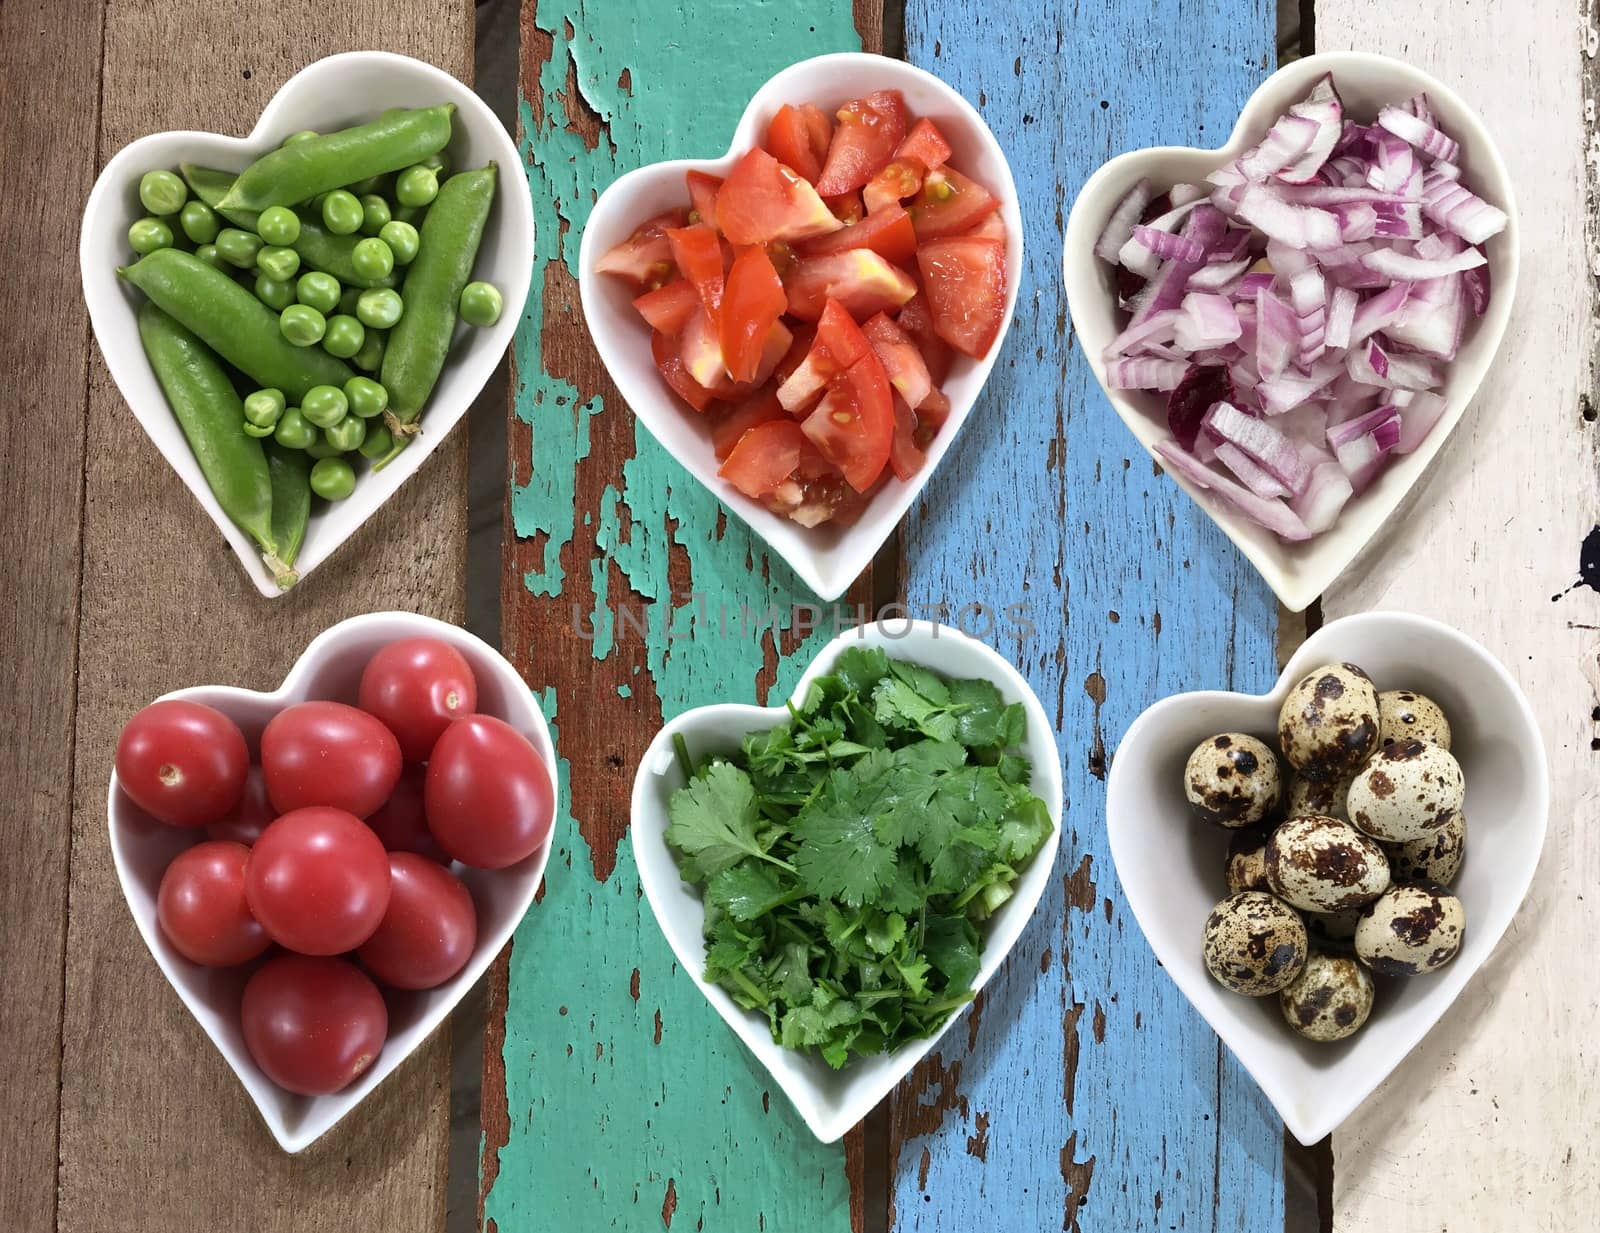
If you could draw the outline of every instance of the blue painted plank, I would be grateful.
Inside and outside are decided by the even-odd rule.
[[[1266,587],[1198,509],[1154,468],[1106,403],[1073,341],[1059,272],[1063,224],[1078,186],[1109,156],[1144,144],[1217,144],[1273,60],[1274,12],[1267,0],[1203,4],[1172,0],[1086,0],[1047,8],[1023,0],[906,0],[907,58],[949,80],[979,107],[1007,150],[1022,199],[1027,255],[1015,324],[984,399],[908,525],[908,598],[915,605],[1026,605],[1031,632],[1002,619],[993,640],[1017,660],[1058,719],[1068,799],[1059,879],[1041,903],[1033,925],[967,1025],[900,1093],[896,1112],[892,1226],[900,1231],[945,1229],[1228,1230],[1251,1233],[1282,1227],[1282,1127],[1269,1106],[1156,964],[1119,892],[1104,835],[1104,761],[1134,715],[1157,696],[1197,687],[1266,688],[1275,674],[1276,608]]]

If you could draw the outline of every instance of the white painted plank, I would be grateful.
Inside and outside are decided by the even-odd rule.
[[[1592,388],[1595,334],[1590,272],[1594,245],[1584,226],[1594,167],[1586,162],[1585,110],[1593,111],[1596,0],[1461,0],[1318,0],[1315,49],[1378,50],[1413,61],[1455,87],[1480,110],[1512,169],[1523,222],[1522,284],[1515,316],[1493,375],[1414,499],[1388,535],[1324,599],[1327,618],[1375,608],[1401,608],[1437,616],[1481,640],[1517,674],[1539,712],[1554,778],[1548,845],[1529,900],[1497,951],[1434,1032],[1334,1138],[1334,1228],[1337,1233],[1437,1233],[1441,1230],[1567,1231],[1589,1226],[1600,1187],[1600,1155],[1592,1131],[1600,1117],[1600,1051],[1591,1044],[1600,1010],[1600,776],[1600,754],[1590,749],[1600,673],[1600,594],[1583,588],[1552,602],[1576,577],[1581,540],[1600,518],[1595,424],[1583,421],[1579,397]]]

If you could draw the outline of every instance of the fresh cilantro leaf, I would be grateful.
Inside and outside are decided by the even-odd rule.
[[[708,901],[724,909],[734,919],[741,922],[755,920],[803,892],[781,885],[776,867],[749,861],[742,861],[713,875],[707,884],[706,897]]]
[[[748,856],[771,861],[757,836],[759,822],[754,790],[748,773],[728,763],[717,762],[674,794],[669,803],[669,823],[665,835],[667,842],[686,856],[680,866],[685,879],[697,885]]]
[[[882,648],[861,646],[847,648],[834,663],[832,675],[837,678],[848,691],[863,696],[869,695],[879,681],[890,673],[890,660]]]
[[[838,900],[856,907],[875,898],[880,889],[892,880],[897,860],[896,848],[879,842],[873,826],[873,814],[882,796],[881,779],[865,780],[849,771],[834,771],[825,782],[822,793],[805,806],[796,817],[793,830],[800,843],[793,865],[803,885],[819,896]]]
[[[954,738],[957,726],[957,716],[949,707],[929,698],[907,682],[895,676],[881,681],[873,692],[874,718],[886,727],[915,730],[935,739],[947,741]]]
[[[906,919],[898,913],[883,914],[874,912],[869,915],[864,932],[864,937],[868,945],[880,955],[887,955],[896,948],[906,935]]]
[[[1028,793],[1024,798],[1014,801],[999,824],[999,843],[995,851],[1000,859],[1014,866],[1026,861],[1041,848],[1053,828],[1044,802]]]
[[[970,988],[980,968],[980,945],[978,931],[965,916],[929,915],[924,930],[923,949],[930,963],[946,977],[946,988],[962,990]]]
[[[937,706],[947,706],[951,701],[950,688],[946,681],[935,672],[920,665],[901,660],[891,660],[889,664],[891,677],[904,683]]]

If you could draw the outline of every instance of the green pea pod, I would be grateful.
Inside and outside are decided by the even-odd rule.
[[[421,227],[419,253],[407,270],[402,289],[405,313],[390,332],[381,369],[381,382],[389,394],[389,410],[398,425],[408,425],[418,417],[442,370],[456,325],[458,300],[472,273],[474,263],[494,197],[497,169],[492,162],[486,168],[459,173],[444,182]]]
[[[269,565],[274,563],[279,545],[274,533],[272,483],[260,442],[243,432],[243,405],[217,357],[190,331],[154,303],[145,302],[138,312],[138,329],[145,353],[209,486],[224,512],[262,547]]]
[[[450,138],[454,103],[427,108],[389,111],[369,123],[281,146],[260,158],[242,171],[217,208],[261,211],[272,205],[295,205],[317,195],[372,176],[406,168],[444,149]]]
[[[155,304],[187,327],[223,359],[253,379],[259,387],[281,389],[296,406],[310,389],[320,384],[341,387],[355,374],[348,366],[319,347],[295,348],[280,332],[278,315],[261,302],[249,289],[190,254],[163,248],[118,271],[120,275],[144,292]]]
[[[333,275],[344,285],[365,289],[394,287],[399,280],[396,272],[379,279],[364,278],[356,270],[352,253],[363,235],[337,236],[327,231],[316,212],[306,208],[296,210],[301,222],[300,235],[292,246],[306,266]],[[183,163],[181,171],[195,195],[236,225],[255,231],[259,215],[254,211],[221,208],[219,204],[235,181],[233,173]]]
[[[278,546],[278,558],[287,567],[292,567],[302,546],[308,523],[311,500],[309,477],[311,461],[303,451],[286,449],[270,439],[264,442],[266,459],[269,467],[272,497],[272,531]],[[280,586],[292,585],[293,576],[287,584],[280,575]]]

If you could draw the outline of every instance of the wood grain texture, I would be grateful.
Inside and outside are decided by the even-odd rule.
[[[440,1032],[339,1128],[301,1156],[288,1157],[273,1144],[235,1079],[166,983],[139,939],[117,884],[105,835],[105,788],[117,732],[128,715],[162,691],[204,680],[272,688],[315,633],[342,617],[373,609],[406,608],[458,620],[464,610],[465,434],[458,432],[325,568],[283,599],[263,600],[127,410],[96,352],[89,380],[84,554],[61,1101],[59,1228],[64,1231],[211,1229],[375,1229],[437,1233],[444,1221],[449,1065],[448,1030]],[[210,5],[164,2],[113,5],[107,8],[99,162],[143,132],[182,126],[245,133],[277,86],[312,58],[373,43],[421,56],[470,80],[472,19],[469,7],[444,0],[400,8],[368,0],[333,6],[286,0],[269,22],[220,20]]]
[[[1419,64],[1455,89],[1480,112],[1509,165],[1523,222],[1521,288],[1497,363],[1456,433],[1385,535],[1323,599],[1328,618],[1375,608],[1404,608],[1444,619],[1485,644],[1518,678],[1539,713],[1552,773],[1552,812],[1544,856],[1529,898],[1494,954],[1422,1045],[1334,1137],[1333,1227],[1339,1233],[1434,1233],[1438,1230],[1515,1228],[1530,1233],[1589,1227],[1600,1192],[1600,1158],[1591,1129],[1600,1118],[1600,1060],[1589,1040],[1600,1003],[1600,955],[1593,943],[1593,894],[1600,871],[1600,797],[1596,793],[1600,594],[1582,587],[1551,602],[1577,578],[1581,543],[1600,518],[1596,479],[1594,274],[1600,272],[1591,221],[1596,209],[1595,117],[1600,16],[1591,0],[1485,4],[1432,0],[1400,9],[1372,0],[1320,0],[1316,49],[1381,50]]]
[[[1013,330],[979,406],[907,526],[907,593],[914,606],[943,606],[950,619],[991,640],[1018,663],[1054,715],[1064,753],[1066,808],[1059,874],[1008,962],[949,1040],[896,1096],[892,1227],[901,1231],[975,1228],[1117,1230],[1180,1228],[1258,1233],[1283,1226],[1281,1125],[1265,1100],[1155,962],[1119,892],[1107,849],[1103,817],[1105,765],[1126,725],[1155,697],[1205,686],[1263,690],[1274,679],[1276,607],[1266,587],[1202,512],[1155,470],[1104,400],[1071,336],[1060,277],[1063,220],[1081,182],[1110,155],[1150,144],[1214,144],[1273,62],[1274,13],[1267,3],[1131,5],[1104,0],[1044,8],[1018,0],[908,0],[905,27],[907,57],[951,82],[979,107],[1007,151],[1020,192],[1028,253]]]
[[[71,791],[86,383],[89,343],[75,260],[77,218],[61,204],[84,199],[95,175],[101,9],[100,0],[23,0],[0,7],[0,150],[49,154],[49,174],[13,177],[6,210],[0,212],[0,250],[13,254],[21,269],[0,287],[0,320],[6,323],[0,366],[14,401],[0,420],[0,490],[7,502],[7,549],[0,563],[0,693],[11,709],[0,735],[0,782],[6,785],[6,858],[0,862],[0,938],[5,951],[6,990],[0,1001],[0,1092],[4,1092],[5,1130],[0,1135],[0,1229],[49,1230],[54,1222],[63,962],[71,823]],[[37,65],[59,74],[53,107],[37,106]]]

